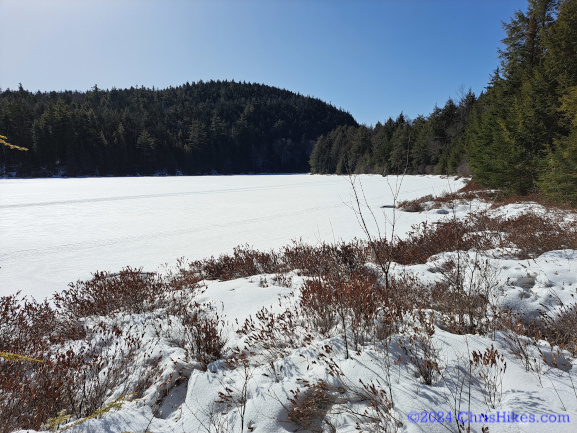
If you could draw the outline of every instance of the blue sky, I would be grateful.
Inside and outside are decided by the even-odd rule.
[[[268,84],[322,99],[350,112],[358,122],[370,125],[396,116],[402,111],[411,118],[429,114],[436,104],[442,106],[449,97],[459,98],[460,91],[471,89],[478,95],[499,63],[497,50],[504,35],[500,21],[508,21],[515,11],[527,9],[525,0],[235,0],[0,0],[0,88],[16,89],[20,82],[27,91],[87,90],[96,84],[101,88],[140,86],[162,88],[200,80],[225,79]]]

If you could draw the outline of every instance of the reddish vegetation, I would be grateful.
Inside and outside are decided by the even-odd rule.
[[[544,338],[577,354],[577,341],[574,333],[575,305],[564,306],[557,316],[544,315],[529,324],[506,312],[498,312],[491,302],[491,270],[480,259],[461,259],[438,270],[441,278],[436,284],[425,285],[414,277],[394,277],[383,270],[391,263],[409,264],[424,263],[432,256],[447,251],[479,251],[500,247],[519,258],[530,258],[547,251],[565,248],[577,249],[577,222],[566,219],[564,212],[550,210],[548,215],[532,212],[509,218],[481,214],[464,219],[451,218],[435,224],[425,223],[415,226],[406,238],[312,246],[296,242],[277,252],[261,252],[248,247],[238,247],[229,255],[179,265],[178,270],[164,275],[127,268],[116,274],[97,272],[91,280],[78,282],[53,297],[53,304],[25,299],[15,295],[0,298],[0,352],[21,354],[44,362],[0,360],[0,433],[20,429],[37,429],[63,409],[76,418],[86,416],[104,404],[111,392],[135,374],[136,353],[142,342],[136,333],[121,329],[96,316],[161,312],[184,329],[183,339],[174,343],[184,348],[189,359],[205,365],[223,357],[224,345],[221,320],[210,306],[200,304],[194,299],[202,290],[203,279],[225,280],[262,274],[276,274],[277,284],[291,284],[285,273],[294,271],[306,277],[295,301],[283,312],[274,314],[264,308],[237,331],[245,335],[249,349],[272,360],[285,355],[293,348],[307,344],[316,336],[342,335],[347,350],[360,350],[367,341],[386,341],[401,329],[418,329],[428,332],[413,332],[401,348],[410,361],[423,368],[419,373],[428,384],[437,373],[435,359],[420,359],[416,351],[425,354],[433,321],[453,333],[486,333],[499,329],[511,329],[532,338]],[[290,401],[289,419],[304,426],[313,426],[322,415],[323,408],[332,401],[332,390],[320,382],[306,386],[307,392],[296,391]],[[141,380],[126,392],[144,391],[155,379],[155,359],[149,359],[144,373],[137,373]],[[488,194],[470,185],[449,200]],[[477,272],[479,287],[464,287],[464,272]],[[117,340],[123,341],[121,349],[111,352],[108,345]],[[437,312],[434,318],[424,314],[421,308],[432,308]],[[518,337],[516,346],[522,354],[523,348]],[[368,262],[377,263],[380,268],[365,266]]]
[[[145,359],[146,369],[140,372],[136,357],[142,345],[139,335],[96,318],[88,325],[85,319],[91,316],[110,316],[115,313],[140,313],[166,307],[181,315],[184,328],[189,330],[190,341],[186,342],[193,356],[202,361],[210,361],[202,357],[220,358],[221,343],[218,319],[205,318],[202,311],[203,306],[192,301],[181,303],[185,296],[189,299],[198,291],[199,278],[187,271],[165,277],[132,269],[126,269],[117,274],[97,272],[92,280],[76,283],[54,297],[54,309],[47,300],[41,303],[14,295],[0,298],[0,352],[20,354],[32,359],[28,361],[0,360],[0,417],[3,421],[0,432],[8,432],[20,429],[40,429],[45,422],[62,410],[76,418],[86,417],[102,406],[112,391],[123,387],[128,378],[132,378],[132,388],[123,391],[137,395],[151,385],[155,379],[157,359]]]

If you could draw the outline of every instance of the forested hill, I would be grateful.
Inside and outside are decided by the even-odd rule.
[[[517,11],[504,28],[503,49],[498,52],[502,64],[491,76],[485,91],[477,98],[470,91],[457,101],[449,100],[443,108],[435,108],[431,114],[411,120],[402,115],[371,127],[340,127],[319,138],[311,157],[311,170],[316,173],[373,172],[445,173],[472,174],[480,183],[493,188],[502,188],[519,193],[526,193],[538,189],[551,199],[577,205],[577,0],[528,0],[526,9]]]
[[[224,81],[194,83],[166,89],[139,88],[103,90],[95,86],[88,92],[66,91],[62,92],[34,93],[22,89],[0,91],[0,133],[8,137],[10,144],[28,148],[28,152],[18,152],[0,145],[0,170],[23,176],[50,176],[58,173],[72,176],[95,175],[126,175],[164,173],[202,174],[213,173],[309,172],[309,157],[316,139],[341,125],[358,126],[350,114],[320,100],[265,85]]]
[[[442,173],[451,172],[467,174],[468,168],[463,156],[461,137],[466,127],[469,116],[476,99],[473,93],[469,92],[456,103],[450,98],[443,108],[436,107],[428,117],[420,116],[413,120],[407,118],[401,113],[394,121],[391,117],[384,123],[378,122],[375,127],[359,126],[340,126],[326,135],[319,137],[311,156],[311,169],[313,173],[335,173],[339,174],[350,173]]]

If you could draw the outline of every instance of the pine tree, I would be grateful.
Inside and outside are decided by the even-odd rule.
[[[522,161],[526,159],[525,150],[518,142],[515,131],[515,125],[509,114],[509,109],[500,102],[504,99],[502,87],[497,83],[488,94],[482,96],[476,106],[469,122],[466,134],[467,158],[477,180],[485,185],[496,188],[507,188],[520,192],[527,192],[532,186],[531,174],[524,170]]]
[[[559,9],[559,13],[555,22],[551,27],[545,39],[544,44],[546,49],[544,62],[547,76],[553,79],[559,86],[558,93],[563,93],[570,87],[577,85],[577,2],[573,0],[562,2]]]
[[[555,140],[554,145],[550,147],[547,157],[545,160],[544,168],[539,185],[544,194],[553,199],[558,201],[567,202],[577,207],[577,85],[569,90],[565,96],[561,98],[561,103],[560,111],[565,114],[565,118],[570,122],[570,133],[566,136],[559,139]]]
[[[538,181],[540,163],[558,131],[556,110],[557,98],[551,77],[546,75],[545,61],[547,33],[553,27],[558,4],[557,0],[529,0],[527,12],[517,11],[511,22],[503,25],[507,35],[503,40],[505,47],[500,53],[503,71],[502,75],[497,71],[493,77],[485,97],[479,103],[473,120],[470,124],[465,139],[468,160],[477,179],[489,186],[507,188],[523,194],[533,189]]]

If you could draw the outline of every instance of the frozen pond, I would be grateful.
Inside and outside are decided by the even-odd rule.
[[[348,178],[334,176],[289,175],[248,176],[166,177],[53,179],[0,179],[0,296],[20,291],[40,299],[65,288],[69,282],[88,278],[96,270],[116,271],[127,265],[156,271],[163,263],[174,264],[177,258],[198,259],[231,251],[236,245],[247,244],[259,249],[279,248],[296,238],[311,243],[364,237],[350,204],[352,188]],[[375,212],[382,230],[385,225],[382,206],[393,203],[391,188],[396,189],[396,178],[364,175],[356,178],[362,185],[367,202]],[[433,176],[406,176],[399,188],[399,199],[409,199],[459,188],[462,182]],[[423,215],[402,213],[397,225],[399,232],[407,231],[412,224],[423,220]]]

